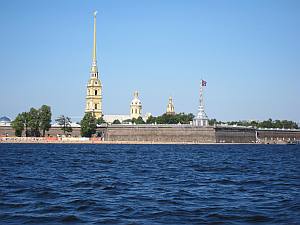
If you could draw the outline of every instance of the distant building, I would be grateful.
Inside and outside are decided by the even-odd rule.
[[[106,122],[110,124],[114,122],[115,120],[119,120],[122,123],[124,123],[124,121],[130,120],[134,118],[137,119],[138,117],[142,117],[145,122],[151,115],[151,113],[146,113],[146,115],[144,116],[142,116],[142,104],[140,100],[138,95],[138,91],[135,91],[134,93],[134,97],[130,104],[130,114],[128,115],[104,115],[103,118]],[[131,122],[127,122],[130,124],[131,124]]]
[[[131,103],[130,108],[130,116],[132,119],[134,118],[138,119],[137,118],[142,116],[142,104],[138,97],[138,91],[135,91],[134,93],[134,97]]]
[[[97,12],[94,12],[94,24],[93,39],[92,64],[90,74],[90,78],[87,85],[86,102],[85,113],[91,112],[96,118],[104,117],[102,118],[108,123],[112,123],[116,120],[119,120],[121,123],[127,120],[136,119],[142,116],[142,104],[139,99],[137,90],[134,93],[134,97],[130,105],[130,115],[104,115],[102,108],[102,86],[101,82],[99,78],[99,74],[97,65],[96,48],[96,16]],[[150,114],[150,112],[144,116],[143,120],[146,121]]]
[[[206,81],[203,80],[201,81],[200,92],[199,107],[197,116],[196,117],[193,121],[193,125],[198,126],[208,126],[208,118],[205,112],[204,105],[203,90],[205,89],[202,87],[206,86]]]
[[[11,125],[11,121],[10,118],[9,118],[5,116],[4,116],[0,118],[0,126],[10,126]]]
[[[122,123],[127,120],[131,120],[131,119],[130,115],[104,115],[103,118],[105,121],[106,122],[110,124],[112,124],[115,120],[119,120]]]
[[[91,76],[88,83],[87,87],[86,100],[86,107],[85,112],[91,112],[97,118],[102,117],[103,114],[102,109],[102,87],[101,82],[99,78],[96,55],[96,12],[95,11],[94,16],[94,24],[93,45],[93,53],[91,70],[90,72]]]
[[[175,115],[175,110],[173,102],[172,97],[169,97],[169,101],[167,107],[166,114],[171,115]]]

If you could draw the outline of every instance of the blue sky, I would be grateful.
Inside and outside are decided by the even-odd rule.
[[[169,96],[173,96],[176,112],[187,112],[197,113],[199,88],[201,77],[207,81],[205,92],[206,109],[208,116],[219,120],[280,119],[300,120],[300,1],[276,0],[239,1],[227,0],[187,1],[161,0],[137,1],[121,1],[108,0],[104,1],[70,0],[32,1],[0,0],[0,70],[2,102],[0,106],[0,115],[6,115],[13,118],[20,112],[46,104],[52,106],[53,118],[61,114],[73,117],[82,117],[84,112],[86,87],[89,76],[92,52],[93,11],[98,9],[97,22],[98,63],[103,89],[103,109],[105,114],[128,114],[130,102],[134,91],[138,89],[143,105],[143,113],[150,112],[156,116],[165,112]]]

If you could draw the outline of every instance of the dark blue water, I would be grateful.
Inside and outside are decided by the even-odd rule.
[[[253,223],[270,224],[300,224],[300,146],[276,145],[90,145],[0,144],[0,224],[59,224],[66,223],[79,224],[83,223],[94,224],[249,224]]]

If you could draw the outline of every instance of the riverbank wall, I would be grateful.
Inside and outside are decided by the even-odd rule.
[[[80,127],[73,127],[73,131],[69,135],[69,137],[65,137],[60,127],[52,127],[46,134],[47,139],[15,139],[22,142],[31,142],[37,140],[37,142],[66,142],[71,143],[76,142],[80,143],[84,142],[91,143],[89,142],[122,143],[188,143],[192,144],[209,143],[251,143],[274,144],[287,143],[300,140],[300,130],[280,129],[258,129],[246,127],[226,126],[216,126],[200,127],[189,125],[151,125],[146,124],[142,125],[106,125],[98,126],[97,130],[98,138],[93,140],[83,140],[80,136]],[[0,126],[0,136],[4,141],[3,137],[15,137],[14,130],[9,126]]]
[[[300,129],[257,129],[257,141],[258,143],[267,144],[273,144],[288,143],[299,142],[300,140]]]
[[[212,126],[206,127],[200,127],[189,125],[146,125],[102,125],[97,128],[98,140],[109,143],[189,143],[193,144],[202,143],[256,143],[256,136],[255,129],[251,128],[237,127],[216,127]],[[51,140],[51,137],[60,137],[64,136],[60,127],[53,127],[45,133],[47,138],[43,142],[54,142],[55,140]],[[14,137],[14,131],[11,127],[5,126],[7,127],[0,127],[0,137]],[[79,139],[80,137],[80,127],[74,127],[70,136]],[[70,139],[69,142],[76,142],[75,139]],[[43,139],[33,139],[40,141]],[[19,141],[23,139],[15,139]]]

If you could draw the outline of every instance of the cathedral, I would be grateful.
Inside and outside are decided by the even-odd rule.
[[[131,119],[135,118],[136,120],[137,118],[142,116],[141,112],[142,108],[142,104],[138,97],[138,93],[136,90],[134,93],[134,98],[131,103],[130,106],[130,115]]]
[[[102,109],[102,85],[99,76],[100,74],[98,70],[96,52],[96,18],[97,12],[94,12],[94,16],[93,39],[92,62],[90,73],[90,78],[87,85],[86,102],[85,113],[90,112],[97,118],[103,117],[106,122],[111,123],[116,120],[118,120],[121,122],[135,118],[141,117],[146,121],[149,115],[142,117],[142,108],[142,104],[140,100],[138,91],[135,91],[133,99],[130,105],[130,111],[129,115],[104,115]]]
[[[85,113],[91,113],[97,118],[103,118],[106,122],[110,124],[117,120],[122,123],[128,121],[142,117],[145,122],[151,115],[151,113],[146,113],[145,116],[142,116],[142,103],[139,98],[139,94],[138,91],[135,91],[130,106],[130,111],[128,115],[104,115],[102,109],[102,85],[99,76],[100,74],[98,70],[96,52],[96,20],[97,10],[94,14],[93,40],[92,63],[90,73],[90,78],[87,85]],[[199,112],[197,116],[193,121],[193,125],[198,126],[208,126],[208,118],[204,110],[203,97],[203,86],[206,86],[206,81],[202,80],[202,84],[200,90],[200,101]],[[166,114],[171,115],[175,115],[175,109],[172,97],[170,97],[168,103],[167,107]]]
[[[130,104],[130,113],[127,115],[105,115],[103,116],[104,120],[108,123],[112,123],[116,120],[118,120],[122,123],[129,120],[136,119],[140,117],[142,117],[145,122],[151,114],[149,113],[143,116],[142,113],[142,103],[140,99],[139,100],[139,95],[138,91],[135,91],[133,95],[133,98]]]

